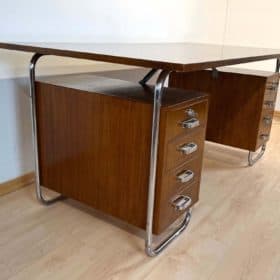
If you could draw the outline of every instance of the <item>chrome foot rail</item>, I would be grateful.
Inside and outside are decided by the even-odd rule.
[[[185,230],[191,218],[191,213],[188,211],[181,225],[170,235],[158,245],[154,246],[153,241],[153,224],[154,208],[155,196],[156,174],[157,163],[158,149],[159,127],[160,117],[160,112],[163,90],[165,82],[169,76],[170,71],[162,70],[157,80],[154,91],[153,115],[152,126],[151,148],[150,155],[150,167],[148,193],[147,214],[146,229],[146,233],[145,250],[147,255],[152,257],[157,255],[163,251],[173,240]],[[148,73],[140,83],[141,85],[145,84],[156,72],[155,68]]]
[[[42,191],[41,185],[40,184],[39,163],[38,147],[37,128],[36,107],[36,102],[35,97],[36,99],[35,88],[35,72],[36,64],[38,61],[43,55],[39,54],[34,54],[30,62],[29,68],[30,88],[30,97],[31,103],[32,117],[33,139],[33,143],[35,167],[35,180],[36,194],[37,198],[42,204],[46,205],[50,205],[60,200],[65,199],[62,195],[58,195],[58,196],[52,199],[48,199],[44,198]]]
[[[174,240],[186,229],[190,221],[191,217],[191,212],[192,211],[188,210],[185,215],[184,219],[180,226],[163,241],[153,249],[152,245],[151,243],[150,245],[146,239],[145,251],[148,256],[153,257],[158,255]]]
[[[249,166],[253,166],[257,161],[261,159],[265,152],[266,148],[266,144],[263,144],[261,148],[259,153],[254,157],[255,153],[251,151],[249,151],[248,158],[248,164]]]
[[[263,144],[261,148],[259,153],[254,157],[255,153],[251,151],[249,151],[248,158],[248,164],[249,166],[253,166],[257,161],[261,159],[265,152],[266,148],[266,144],[267,143]],[[277,58],[276,61],[275,73],[279,73],[280,69],[280,58]],[[279,80],[278,83],[279,85]]]

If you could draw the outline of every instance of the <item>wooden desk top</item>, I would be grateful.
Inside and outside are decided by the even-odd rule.
[[[160,43],[154,44],[146,43],[142,44],[114,43],[109,44],[91,43],[1,43],[0,41],[0,48],[6,49],[45,54],[92,60],[129,65],[177,71],[190,71],[201,70],[209,68],[250,62],[271,59],[280,57],[280,50],[258,48],[240,47],[217,45],[190,43]]]

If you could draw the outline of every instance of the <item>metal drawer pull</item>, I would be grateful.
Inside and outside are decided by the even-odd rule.
[[[177,211],[182,211],[188,208],[191,204],[192,203],[192,199],[189,196],[181,195],[179,196],[175,199],[172,201],[172,205],[175,209]]]
[[[276,91],[277,90],[277,86],[275,86],[271,85],[273,86],[269,86],[268,85],[267,90]]]
[[[196,152],[198,148],[197,144],[196,144],[192,142],[187,144],[182,145],[179,149],[183,154],[191,154],[195,152],[195,150]]]
[[[270,125],[272,122],[272,118],[271,117],[267,117],[267,116],[263,118],[263,120],[266,125]]]
[[[264,103],[265,107],[270,108],[274,108],[275,104],[275,102],[271,101],[265,101]]]
[[[270,83],[267,87],[268,90],[273,90],[274,91],[278,89],[278,82],[274,82]]]
[[[198,115],[199,114],[196,112],[194,112],[196,111],[190,108],[189,109],[185,109],[187,110],[185,111],[188,116],[194,118],[192,117],[197,117]]]
[[[200,125],[200,121],[199,120],[195,118],[190,118],[192,119],[182,121],[181,126],[184,128],[194,128],[199,126]]]
[[[260,137],[261,139],[266,141],[269,140],[269,134],[261,134]]]
[[[190,170],[186,170],[188,171],[183,171],[183,172],[177,175],[177,179],[182,183],[184,183],[188,182],[194,178],[194,172]]]

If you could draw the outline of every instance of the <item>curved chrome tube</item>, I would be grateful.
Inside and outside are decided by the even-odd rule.
[[[267,143],[263,144],[260,151],[256,156],[255,158],[254,156],[254,152],[250,151],[249,150],[248,159],[248,164],[249,166],[253,166],[264,154],[266,149],[266,144]],[[280,69],[280,58],[277,58],[276,61],[275,73],[279,73]],[[279,85],[279,80],[278,83]]]
[[[161,103],[163,92],[165,82],[169,76],[170,71],[162,70],[157,80],[154,91],[153,115],[152,126],[152,137],[151,141],[150,162],[150,171],[148,191],[147,215],[146,228],[146,234],[145,251],[148,256],[156,256],[166,248],[187,226],[190,220],[191,216],[190,211],[187,212],[183,222],[182,223],[179,228],[158,245],[155,247],[153,247],[153,221],[154,209],[155,195],[156,173],[157,164],[158,148],[159,127]]]
[[[58,195],[58,196],[52,199],[45,199],[42,193],[41,185],[40,184],[39,163],[38,149],[37,128],[36,109],[35,78],[35,72],[36,64],[38,61],[43,55],[39,54],[35,53],[37,54],[34,54],[30,62],[29,68],[30,88],[30,97],[31,101],[32,119],[33,137],[33,141],[35,172],[35,180],[36,194],[37,198],[41,203],[45,205],[49,205],[54,203],[65,198],[61,195]]]
[[[266,144],[263,144],[259,153],[254,157],[254,155],[255,153],[251,151],[249,151],[248,158],[248,162],[249,166],[253,166],[264,154],[266,149]]]
[[[142,85],[145,85],[156,73],[158,70],[159,69],[151,69],[144,77],[143,79],[138,82]]]
[[[146,235],[145,250],[148,256],[155,256],[162,252],[169,244],[185,230],[188,225],[191,218],[191,214],[190,210],[187,211],[183,221],[177,229],[158,245],[154,248],[153,241],[153,219],[154,211],[155,193],[156,173],[158,149],[159,125],[161,103],[164,85],[171,71],[162,70],[157,80],[154,91],[153,117],[152,124],[152,132],[150,158],[150,171],[148,191],[147,221],[146,226]],[[40,54],[35,54],[32,58],[30,62],[29,72],[30,76],[30,91],[32,114],[33,135],[33,139],[35,159],[35,176],[36,194],[39,201],[46,206],[65,198],[61,195],[48,200],[43,197],[40,183],[39,164],[38,149],[37,132],[35,88],[35,69],[37,61],[43,56]],[[139,83],[143,85],[157,72],[157,69],[152,69]]]
[[[275,73],[279,73],[280,69],[280,58],[277,58],[276,60],[276,64]]]

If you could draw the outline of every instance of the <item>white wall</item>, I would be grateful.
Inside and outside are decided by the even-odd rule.
[[[124,42],[157,41],[183,41],[186,30],[186,26],[190,26],[185,12],[192,7],[185,0],[161,1],[141,0],[143,1],[113,0],[102,1],[94,0],[50,0],[46,1],[30,0],[14,0],[6,1],[2,0],[0,12],[0,41],[42,41],[109,42],[120,41]],[[31,127],[27,80],[23,78],[13,79],[26,76],[28,63],[31,55],[1,50],[0,56],[0,183],[16,177],[33,170],[33,158],[31,138]],[[87,61],[49,57],[44,59],[39,63],[38,74],[59,73],[111,69],[113,65],[98,64]]]
[[[280,48],[280,38],[277,34],[277,13],[280,9],[280,1],[272,0],[263,1],[257,0],[169,0],[109,0],[105,1],[91,0],[50,0],[46,1],[30,0],[14,0],[6,1],[2,0],[0,12],[0,41],[45,41],[100,42],[164,42],[189,41],[272,47]],[[31,129],[27,81],[25,77],[27,73],[27,66],[31,55],[14,52],[0,51],[0,176],[0,183],[16,177],[33,170],[31,142]],[[102,70],[114,66],[72,59],[54,58],[48,57],[39,64],[39,74],[58,73],[81,71]],[[271,62],[246,65],[245,66],[263,69],[272,70],[275,65]],[[277,109],[280,110],[280,102]]]
[[[237,44],[251,46],[271,48],[276,48],[280,49],[280,37],[278,34],[280,4],[280,0],[242,0],[230,0],[228,7],[228,17],[227,26],[225,34],[225,44]],[[243,66],[247,68],[260,69],[271,71],[275,69],[275,61],[264,61],[266,62],[252,63]],[[276,109],[280,111],[280,94],[278,94]]]

